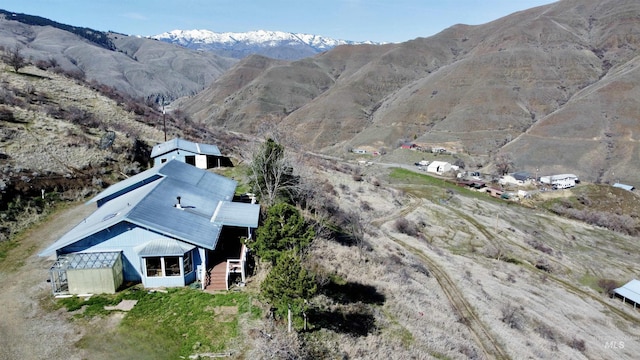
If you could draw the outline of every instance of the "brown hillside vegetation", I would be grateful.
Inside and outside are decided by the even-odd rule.
[[[480,163],[489,172],[494,155],[499,152],[510,154],[518,169],[546,173],[575,173],[587,181],[612,182],[616,178],[633,183],[640,182],[635,134],[638,124],[637,67],[640,3],[632,0],[607,0],[593,1],[563,0],[556,3],[524,11],[478,26],[456,25],[434,36],[386,46],[343,46],[306,60],[265,67],[261,74],[252,73],[252,82],[228,95],[226,82],[214,82],[211,87],[187,102],[184,109],[204,124],[217,124],[233,130],[255,132],[261,122],[279,123],[282,131],[290,133],[309,149],[336,155],[355,147],[394,147],[403,139],[431,146],[444,146],[466,158],[467,162]],[[226,78],[241,78],[244,67],[238,66],[226,74]]]
[[[221,57],[211,53],[194,51],[177,46],[149,39],[114,33],[104,33],[109,37],[114,49],[108,49],[72,33],[50,26],[27,25],[0,15],[0,46],[7,48],[19,47],[24,57],[34,62],[42,61],[47,62],[52,61],[64,71],[78,74],[90,81],[94,81],[112,87],[137,98],[154,98],[163,97],[170,99],[194,94],[206,87],[212,80],[218,77],[238,60]]]

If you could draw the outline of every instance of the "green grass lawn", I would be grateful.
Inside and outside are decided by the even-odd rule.
[[[109,350],[111,359],[114,352],[123,358],[154,359],[178,359],[196,353],[212,353],[234,352],[242,342],[238,321],[243,317],[254,319],[260,316],[260,308],[250,306],[252,295],[244,292],[227,292],[213,295],[189,288],[170,289],[166,292],[151,292],[136,287],[114,295],[102,295],[94,296],[87,300],[75,297],[60,300],[60,305],[65,307],[70,311],[81,309],[74,317],[77,321],[85,321],[90,324],[97,318],[104,319],[111,315],[109,311],[103,309],[105,305],[115,305],[123,299],[139,300],[133,309],[125,314],[119,325],[110,330],[103,327],[97,327],[90,331],[77,343],[78,347],[86,349],[90,354],[98,354]]]

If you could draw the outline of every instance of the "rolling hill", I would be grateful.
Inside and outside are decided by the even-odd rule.
[[[563,0],[556,3],[519,12],[486,24],[474,26],[456,25],[428,38],[420,38],[400,44],[340,46],[314,57],[285,63],[252,57],[242,60],[206,89],[183,103],[182,108],[200,123],[243,132],[257,132],[265,122],[294,138],[306,148],[336,155],[355,147],[372,150],[396,148],[400,141],[411,141],[428,146],[443,146],[485,172],[492,172],[495,154],[508,154],[513,160],[515,169],[542,173],[575,172],[583,179],[596,182],[640,182],[637,142],[633,135],[638,126],[637,68],[640,40],[640,3],[630,0],[603,0],[586,3],[578,0]]]
[[[33,62],[52,62],[64,72],[73,73],[87,80],[110,86],[137,98],[156,100],[163,97],[168,100],[183,96],[193,95],[203,89],[234,64],[237,60],[223,57],[207,52],[196,52],[183,47],[149,39],[115,33],[107,33],[61,24],[44,18],[0,11],[0,47],[7,49],[19,48],[23,56]]]

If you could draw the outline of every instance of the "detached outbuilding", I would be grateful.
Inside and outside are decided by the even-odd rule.
[[[427,167],[427,172],[435,173],[441,175],[447,172],[452,170],[452,166],[450,163],[441,161],[432,161]]]
[[[177,160],[194,166],[201,169],[208,169],[217,167],[226,166],[228,162],[227,158],[223,157],[217,146],[209,144],[204,144],[193,142],[178,138],[156,145],[152,148],[151,157],[154,162],[154,167],[163,164],[170,160]]]
[[[624,190],[630,191],[634,191],[635,189],[635,187],[634,186],[620,183],[616,183],[612,185],[613,187],[620,188]]]
[[[621,298],[623,302],[629,302],[633,304],[634,308],[637,308],[638,304],[640,304],[640,281],[636,279],[633,279],[621,287],[614,289],[615,296]]]

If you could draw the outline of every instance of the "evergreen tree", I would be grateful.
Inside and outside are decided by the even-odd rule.
[[[313,228],[309,226],[297,208],[286,203],[279,203],[270,207],[264,222],[256,231],[256,239],[251,247],[260,258],[274,263],[281,252],[290,250],[298,252],[309,244],[315,235]]]
[[[307,311],[307,301],[317,292],[317,285],[314,277],[312,273],[305,269],[299,256],[293,251],[285,251],[280,254],[276,261],[275,265],[269,273],[261,285],[261,290],[262,294],[272,305],[276,310],[276,314],[282,318],[286,317],[289,306],[293,314],[297,315]]]

